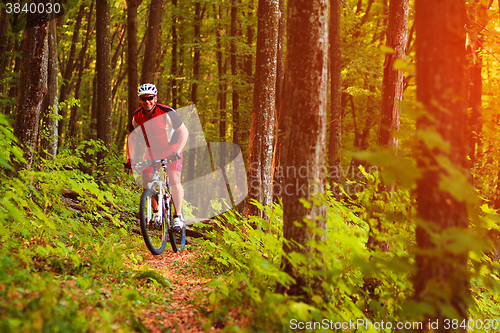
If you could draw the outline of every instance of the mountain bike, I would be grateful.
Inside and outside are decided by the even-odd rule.
[[[178,232],[174,231],[173,206],[173,199],[170,190],[167,168],[167,163],[173,162],[167,159],[153,161],[153,167],[154,169],[152,182],[148,183],[148,188],[144,190],[140,200],[140,210],[139,214],[141,230],[146,245],[153,255],[159,255],[164,252],[167,242],[167,234],[174,252],[180,251],[184,248],[186,239],[186,231],[185,226]],[[157,209],[153,209],[154,203],[156,203]]]

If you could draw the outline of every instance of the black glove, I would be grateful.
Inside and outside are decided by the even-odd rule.
[[[172,154],[167,157],[167,159],[168,159],[170,163],[174,162],[180,159],[181,159],[180,154],[176,152],[173,152]]]
[[[124,164],[123,162],[125,169],[132,169],[131,165],[131,161],[129,158],[126,163],[125,161]]]

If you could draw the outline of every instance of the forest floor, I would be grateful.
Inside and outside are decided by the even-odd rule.
[[[202,274],[198,273],[194,263],[199,256],[195,251],[191,252],[187,250],[175,253],[168,247],[163,254],[159,256],[153,256],[145,247],[141,254],[150,268],[161,274],[172,284],[172,289],[169,295],[165,295],[165,304],[161,306],[156,305],[149,309],[142,311],[142,322],[150,332],[177,332],[181,333],[202,332],[221,332],[223,327],[215,327],[206,316],[206,309],[209,308],[208,293],[210,289],[206,284],[212,280],[203,277]]]

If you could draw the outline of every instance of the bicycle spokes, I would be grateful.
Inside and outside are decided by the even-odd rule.
[[[151,189],[147,189],[141,196],[140,211],[141,230],[146,244],[151,253],[158,255],[164,251],[167,242],[166,231],[166,216],[161,212],[154,212],[153,207],[153,203],[154,201],[158,202],[158,196],[157,192]]]

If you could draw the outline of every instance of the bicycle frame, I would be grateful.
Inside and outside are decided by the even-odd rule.
[[[147,183],[146,188],[141,196],[139,217],[140,221],[141,229],[145,242],[152,254],[157,255],[161,254],[164,250],[166,242],[166,234],[168,231],[168,237],[175,253],[184,249],[186,232],[184,227],[176,231],[174,229],[173,208],[173,198],[170,189],[167,165],[170,161],[166,159],[153,161],[152,165],[147,161],[148,166],[153,166],[153,174],[152,181]],[[159,215],[153,218],[153,204],[156,200],[157,206],[157,211]],[[177,239],[176,232],[180,234],[180,246],[177,246]],[[147,230],[151,230],[153,238],[150,238],[150,232]],[[154,242],[158,240],[162,241],[159,244]]]
[[[148,188],[154,190],[158,192],[158,212],[163,212],[164,207],[164,197],[168,198],[166,204],[168,205],[171,199],[172,201],[171,195],[169,191],[169,185],[168,170],[166,164],[163,160],[158,160],[153,163],[154,172],[153,177],[153,181],[148,183]],[[164,173],[164,177],[160,177],[158,170],[158,164],[161,164],[161,169]],[[148,219],[151,219],[152,212],[148,212]]]

